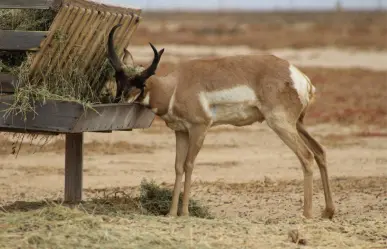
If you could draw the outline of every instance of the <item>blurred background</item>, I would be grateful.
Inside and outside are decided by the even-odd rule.
[[[317,87],[319,95],[306,120],[309,124],[314,123],[328,122],[365,125],[386,124],[387,106],[384,102],[387,96],[387,51],[387,0],[329,0],[325,1],[311,0],[275,0],[271,1],[225,0],[171,0],[167,1],[155,0],[111,0],[112,3],[130,5],[141,8],[143,18],[129,46],[137,64],[148,64],[152,57],[152,52],[147,42],[152,42],[160,50],[163,46],[166,50],[157,74],[165,74],[171,71],[180,60],[206,56],[269,52],[286,59],[303,68]]]

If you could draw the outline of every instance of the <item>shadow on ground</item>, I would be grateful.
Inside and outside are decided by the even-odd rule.
[[[139,196],[133,196],[121,190],[115,190],[108,192],[103,191],[101,195],[82,202],[77,204],[66,203],[59,199],[57,200],[47,200],[27,202],[28,201],[17,201],[7,205],[0,206],[0,212],[25,212],[37,210],[49,207],[63,206],[71,208],[76,208],[89,214],[98,215],[107,215],[111,216],[120,215],[141,214],[157,216],[164,216],[168,213],[172,197],[172,191],[166,188],[162,188],[153,182],[142,181],[140,188],[140,192]],[[189,206],[190,215],[195,217],[204,218],[213,218],[208,208],[197,201],[191,198]],[[179,214],[182,206],[182,194],[180,194],[179,203]]]

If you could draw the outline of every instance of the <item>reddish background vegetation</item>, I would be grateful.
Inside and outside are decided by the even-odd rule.
[[[260,12],[242,13],[233,12],[227,13],[160,13],[144,12],[144,21],[140,24],[132,41],[133,45],[146,45],[150,41],[166,44],[223,45],[245,45],[253,48],[264,49],[287,47],[300,48],[326,46],[383,49],[387,49],[387,12],[292,12],[264,13]]]
[[[373,125],[386,127],[387,123],[387,73],[360,69],[331,69],[309,68],[303,68],[304,72],[310,77],[317,90],[317,95],[316,100],[310,109],[305,119],[306,123],[315,124],[325,122],[336,122],[344,124]]]

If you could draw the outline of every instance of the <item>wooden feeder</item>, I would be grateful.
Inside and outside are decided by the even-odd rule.
[[[28,31],[0,30],[0,51],[33,51],[32,62],[30,69],[31,74],[38,72],[41,77],[55,69],[66,69],[69,65],[65,62],[74,55],[81,56],[85,61],[81,69],[86,74],[91,74],[91,68],[100,68],[106,59],[106,46],[107,36],[111,28],[116,24],[121,23],[122,25],[115,35],[116,50],[119,56],[123,55],[123,50],[128,46],[131,38],[139,23],[141,10],[132,7],[116,6],[110,4],[85,0],[0,0],[0,8],[54,9],[58,11],[48,31]],[[0,132],[15,132],[49,134],[65,134],[65,202],[77,203],[82,200],[83,139],[83,132],[108,132],[150,127],[155,116],[151,111],[137,104],[99,104],[91,106],[94,110],[85,109],[83,105],[72,102],[48,100],[44,103],[35,103],[35,113],[29,113],[25,116],[21,115],[0,117]],[[0,73],[0,112],[4,113],[10,103],[13,103],[15,84],[19,81],[14,75]],[[53,37],[59,32],[67,36],[65,44],[61,44]],[[92,83],[96,80],[91,76]]]

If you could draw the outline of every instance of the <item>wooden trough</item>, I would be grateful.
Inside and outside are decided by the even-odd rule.
[[[91,68],[100,68],[106,58],[106,41],[108,33],[115,24],[121,22],[122,26],[115,37],[116,49],[120,57],[123,53],[123,49],[128,46],[131,38],[139,23],[141,10],[130,7],[115,6],[87,0],[0,0],[0,8],[13,8],[54,9],[58,11],[56,16],[48,31],[26,31],[0,30],[0,51],[33,51],[31,68],[29,73],[38,77],[43,77],[48,73],[56,68],[65,70],[68,65],[66,59],[76,55],[85,59],[82,69],[85,74],[91,74]],[[0,73],[0,132],[15,132],[49,134],[65,134],[65,202],[76,203],[82,201],[83,141],[83,132],[108,132],[150,127],[155,116],[151,111],[137,104],[103,104],[93,105],[92,110],[73,102],[48,100],[44,103],[35,103],[35,111],[25,115],[4,115],[4,112],[14,100],[13,94],[18,80],[14,75]],[[61,45],[54,37],[59,31],[68,37],[65,46]],[[91,78],[92,83],[98,80]]]

